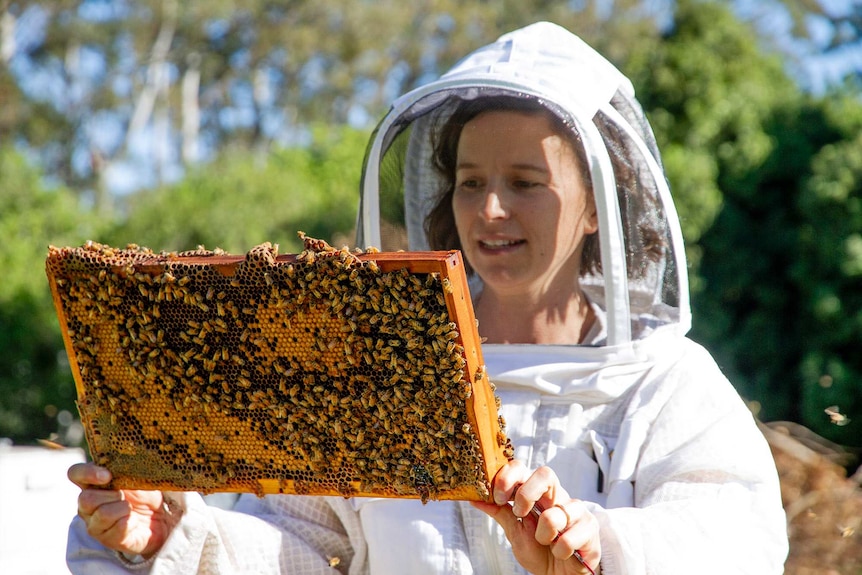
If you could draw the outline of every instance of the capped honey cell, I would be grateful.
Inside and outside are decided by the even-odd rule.
[[[93,242],[77,247],[50,248],[46,268],[77,389],[78,406],[93,460],[113,471],[113,488],[271,493],[488,500],[492,476],[511,456],[511,449],[482,360],[480,341],[459,251],[387,253],[339,249],[300,233],[306,248],[299,254],[278,255],[278,246],[265,242],[243,256],[202,248],[178,253],[160,252],[134,245],[121,249]]]

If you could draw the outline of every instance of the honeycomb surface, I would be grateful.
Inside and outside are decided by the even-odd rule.
[[[341,251],[302,235],[306,249],[298,255],[277,256],[277,246],[262,243],[243,257],[203,250],[171,254],[134,246],[120,249],[92,242],[80,247],[50,248],[46,267],[77,388],[78,404],[93,461],[110,469],[114,476],[112,487],[274,493],[487,500],[492,476],[512,454],[491,385],[484,376],[479,340],[459,252],[379,253]]]

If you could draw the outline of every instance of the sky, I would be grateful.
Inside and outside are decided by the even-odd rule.
[[[804,88],[815,94],[822,94],[830,87],[839,84],[851,73],[862,74],[862,43],[859,39],[838,49],[825,51],[835,38],[856,37],[861,31],[836,29],[826,18],[813,16],[807,17],[804,23],[810,39],[802,40],[793,36],[793,21],[780,0],[734,0],[734,5],[740,17],[754,22],[760,32],[771,38],[780,50],[791,57],[790,72]],[[862,12],[862,0],[819,0],[819,4],[827,14],[833,17],[840,17]]]

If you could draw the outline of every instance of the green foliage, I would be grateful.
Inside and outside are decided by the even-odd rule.
[[[311,130],[308,146],[277,149],[264,156],[238,151],[225,151],[220,160],[202,167],[174,185],[139,193],[128,201],[126,218],[106,236],[106,243],[122,246],[132,242],[159,251],[183,251],[203,245],[209,248],[219,247],[233,253],[244,253],[250,248],[265,241],[279,243],[281,252],[295,252],[302,248],[296,233],[301,230],[312,236],[330,241],[348,235],[355,223],[361,165],[367,134],[350,128],[320,127]]]
[[[0,349],[5,350],[0,359],[0,437],[9,437],[18,442],[32,441],[36,437],[45,437],[60,430],[55,416],[63,410],[75,413],[74,401],[75,389],[63,351],[63,346],[44,270],[48,244],[80,244],[96,231],[97,221],[80,207],[74,195],[65,188],[48,189],[42,184],[40,173],[29,165],[22,156],[10,148],[4,146],[0,151],[0,234],[4,239],[4,249],[0,251],[0,266],[5,277],[0,284]]]
[[[645,82],[648,98],[659,110],[657,127],[668,141],[663,147],[678,151],[667,168],[678,203],[686,240],[696,246],[693,273],[694,337],[706,343],[744,397],[762,404],[761,416],[767,419],[788,417],[797,394],[785,388],[789,369],[792,374],[795,341],[786,339],[785,316],[781,315],[788,293],[776,280],[787,263],[784,239],[793,223],[782,217],[784,208],[778,198],[766,194],[764,167],[775,148],[781,145],[768,131],[775,113],[800,93],[786,77],[779,62],[760,53],[753,33],[733,18],[727,8],[711,2],[682,2],[672,28],[656,58],[661,70]]]
[[[695,244],[712,223],[721,206],[722,190],[738,184],[739,179],[758,170],[775,145],[763,128],[774,109],[799,92],[784,73],[780,59],[764,55],[752,30],[737,20],[725,5],[718,3],[686,0],[679,2],[673,26],[664,39],[648,52],[635,54],[627,67],[655,129],[677,201],[685,237]]]
[[[692,335],[710,349],[743,396],[757,404],[764,420],[788,419],[798,421],[837,442],[860,446],[862,415],[862,363],[854,349],[862,327],[859,274],[862,269],[862,218],[858,215],[862,180],[862,142],[859,138],[862,108],[858,95],[811,100],[789,81],[779,62],[756,45],[756,37],[716,2],[680,1],[672,29],[650,57],[639,61],[650,68],[635,70],[641,95],[657,130],[691,254],[694,317]],[[823,411],[836,404],[851,419],[849,426],[836,426]]]
[[[764,419],[792,419],[839,443],[859,446],[862,385],[859,356],[854,347],[859,338],[860,282],[854,275],[857,239],[860,233],[859,202],[861,187],[858,141],[840,139],[841,126],[827,113],[831,103],[825,101],[798,105],[777,114],[770,131],[778,146],[760,171],[750,177],[754,184],[724,189],[725,206],[711,230],[700,241],[705,254],[701,273],[706,287],[696,300],[701,321],[698,332],[724,361],[744,395],[761,402]],[[832,423],[823,410],[835,404],[852,419],[851,424],[840,428]]]
[[[862,359],[858,351],[858,342],[862,340],[862,134],[862,105],[855,99],[841,97],[824,103],[821,110],[825,132],[855,134],[852,138],[837,140],[820,148],[812,157],[810,175],[802,184],[796,208],[804,216],[798,237],[798,254],[792,266],[792,278],[799,287],[801,303],[799,310],[800,333],[805,343],[799,360],[803,402],[802,418],[815,430],[832,438],[862,446]],[[824,409],[835,404],[852,419],[847,426],[834,429],[823,415]]]

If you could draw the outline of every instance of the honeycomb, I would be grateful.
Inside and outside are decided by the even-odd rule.
[[[265,242],[241,256],[202,249],[178,253],[157,252],[134,245],[121,249],[93,242],[80,247],[49,247],[46,269],[77,389],[77,402],[93,461],[112,470],[112,488],[277,493],[441,499],[488,500],[491,478],[513,453],[497,410],[500,402],[485,374],[477,330],[460,252],[396,252],[338,250],[299,232],[306,248],[297,255],[278,255],[278,246]]]

